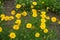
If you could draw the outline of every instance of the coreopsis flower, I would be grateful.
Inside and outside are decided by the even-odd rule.
[[[15,30],[19,30],[19,25],[14,25],[13,28]]]
[[[37,10],[36,9],[32,9],[32,15],[33,17],[37,17]]]
[[[5,16],[3,17],[1,17],[1,21],[5,20]]]
[[[36,9],[32,9],[32,13],[37,13],[37,10]]]
[[[56,17],[52,17],[51,20],[52,22],[56,22],[57,20],[57,18]]]
[[[43,31],[46,27],[46,25],[40,25],[40,27]]]
[[[22,18],[21,17],[21,14],[19,13],[18,13],[14,16],[18,19]]]
[[[45,22],[41,22],[41,25],[46,25],[46,23]]]
[[[33,5],[37,5],[37,2],[32,2]]]
[[[5,17],[5,14],[1,14],[0,17]]]
[[[46,18],[46,15],[39,15],[43,18]]]
[[[10,38],[13,39],[17,36],[16,35],[14,32],[11,32],[9,35]]]
[[[44,11],[42,11],[41,14],[44,15],[47,13]]]
[[[11,13],[13,15],[17,14],[16,13],[15,10],[12,10]]]
[[[0,27],[0,32],[2,32],[2,27]]]
[[[36,32],[38,33],[35,33],[35,37],[40,37],[40,33]]]
[[[45,16],[47,17],[45,18],[49,20],[51,18],[49,16]]]
[[[41,22],[46,22],[46,19],[41,19]]]
[[[44,33],[48,33],[48,29],[44,29]]]
[[[16,6],[17,9],[21,8],[21,6],[22,5],[18,4]]]
[[[22,14],[23,16],[27,16],[27,12],[25,10]]]
[[[5,16],[5,21],[8,21],[9,20],[9,16]]]
[[[14,18],[14,16],[9,16],[9,20],[13,20]]]
[[[27,23],[26,26],[26,28],[31,28],[32,26],[32,24],[31,23]]]
[[[14,22],[18,25],[22,24],[21,23],[21,20],[19,19],[18,19]]]
[[[37,13],[33,13],[32,15],[33,17],[37,17]]]

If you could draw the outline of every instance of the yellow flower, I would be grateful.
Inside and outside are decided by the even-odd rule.
[[[0,17],[5,17],[5,14],[1,14]]]
[[[21,6],[22,5],[18,4],[16,6],[17,9],[21,8]]]
[[[42,30],[46,28],[46,25],[40,25],[40,27]]]
[[[48,33],[48,29],[44,29],[44,33]]]
[[[5,20],[5,17],[1,17],[1,21]]]
[[[33,4],[32,6],[31,4],[31,8],[34,8]]]
[[[49,20],[51,18],[48,16],[45,18]]]
[[[19,19],[14,22],[19,25],[21,24],[21,20]]]
[[[25,10],[22,14],[23,16],[27,16],[27,12]]]
[[[39,15],[43,18],[46,18],[46,15]]]
[[[41,25],[46,25],[46,23],[42,22]]]
[[[5,21],[8,21],[9,20],[9,16],[6,16],[5,19]]]
[[[14,25],[13,28],[15,30],[19,30],[19,26],[18,25]]]
[[[32,9],[33,14],[34,13],[37,13],[37,10],[36,9]]]
[[[58,24],[60,24],[60,21],[58,21]]]
[[[33,17],[37,17],[37,13],[33,13],[32,15]]]
[[[46,20],[45,19],[41,19],[41,22],[46,22]]]
[[[15,15],[17,19],[20,19],[21,18],[21,14],[19,13],[18,13]]]
[[[32,9],[33,14],[32,15],[33,17],[37,17],[37,10],[36,9]]]
[[[56,17],[52,17],[51,20],[52,22],[56,22],[57,21]]]
[[[35,37],[40,37],[40,33],[36,32],[38,33],[35,33]]]
[[[0,27],[0,32],[2,32],[2,27]]]
[[[42,11],[41,14],[44,15],[47,13],[44,11]]]
[[[9,16],[9,20],[13,20],[15,18],[13,16]]]
[[[37,2],[32,2],[33,5],[37,5]]]
[[[16,34],[13,32],[12,31],[9,35],[9,37],[13,39],[14,38],[16,37]]]
[[[32,26],[32,24],[31,23],[27,23],[26,26],[26,28],[31,28]]]
[[[16,11],[15,13],[15,10],[12,10],[11,13],[13,15],[15,15]]]

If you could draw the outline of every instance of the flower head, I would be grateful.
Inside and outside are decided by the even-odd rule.
[[[16,36],[17,35],[13,32],[12,31],[9,35],[10,38],[15,38]]]
[[[52,17],[51,20],[52,22],[56,22],[57,21],[56,17]]]
[[[21,8],[21,6],[22,5],[18,4],[16,6],[17,9]]]
[[[44,33],[48,33],[48,29],[44,29]]]
[[[40,37],[40,33],[36,32],[38,33],[35,33],[35,37]]]
[[[31,28],[32,26],[32,24],[31,23],[27,23],[26,26],[26,28]]]
[[[32,2],[33,5],[37,5],[37,2]]]
[[[18,25],[14,25],[13,28],[14,30],[18,30],[19,28],[19,26]]]

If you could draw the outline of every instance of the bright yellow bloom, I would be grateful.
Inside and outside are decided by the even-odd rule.
[[[14,39],[16,36],[17,35],[13,32],[12,31],[9,35],[10,38]]]
[[[44,15],[47,13],[44,11],[42,11],[41,14]]]
[[[33,14],[32,15],[33,17],[37,17],[37,10],[36,9],[32,9]]]
[[[19,30],[19,26],[18,25],[14,25],[13,28],[15,30]]]
[[[33,14],[34,13],[37,13],[37,10],[36,9],[32,9]]]
[[[43,18],[46,18],[46,15],[39,15]]]
[[[42,22],[41,25],[46,25],[46,23]]]
[[[51,18],[48,16],[45,18],[49,20]]]
[[[13,20],[15,18],[13,16],[9,16],[9,20]]]
[[[20,19],[21,18],[21,14],[19,13],[18,13],[15,15],[17,19]]]
[[[33,5],[37,5],[37,2],[32,2]]]
[[[14,22],[18,25],[22,24],[21,23],[21,20],[19,19]]]
[[[37,13],[33,13],[32,15],[33,17],[37,17]]]
[[[1,17],[1,21],[5,20],[5,17]]]
[[[9,20],[9,16],[5,16],[5,21],[8,21]]]
[[[36,32],[38,33],[35,33],[35,37],[40,37],[40,33]]]
[[[32,24],[31,23],[27,23],[26,26],[26,28],[31,28],[32,26]]]
[[[23,16],[27,16],[27,12],[25,10],[22,14]]]
[[[56,22],[57,20],[57,18],[56,17],[52,17],[51,20],[52,22]]]
[[[2,32],[2,27],[0,27],[0,32]]]
[[[58,21],[58,24],[60,24],[60,21]]]
[[[0,17],[5,17],[5,14],[1,14]]]
[[[11,13],[13,15],[15,15],[16,11],[15,13],[15,10],[12,10]]]
[[[46,19],[41,19],[41,22],[46,22]]]
[[[44,33],[48,33],[48,29],[44,29]]]
[[[18,4],[16,6],[17,9],[21,8],[21,6],[22,5]]]
[[[46,28],[46,25],[40,25],[40,27],[42,30]]]

